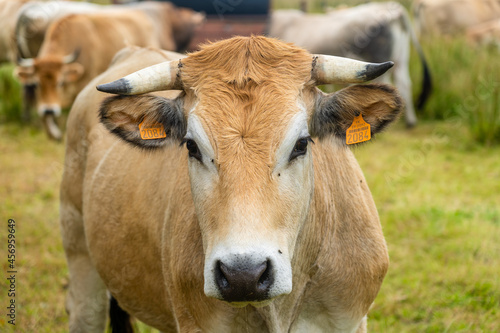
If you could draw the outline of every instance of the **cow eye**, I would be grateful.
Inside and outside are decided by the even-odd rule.
[[[185,144],[186,142],[186,147],[188,150],[190,158],[191,157],[193,157],[202,162],[202,156],[200,151],[195,141],[191,139],[186,139]]]
[[[298,157],[307,153],[307,149],[308,143],[310,140],[312,143],[312,139],[309,137],[305,137],[297,140],[297,141],[290,156],[289,161],[291,161]]]

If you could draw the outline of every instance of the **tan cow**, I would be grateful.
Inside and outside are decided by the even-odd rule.
[[[360,113],[375,134],[392,122],[400,112],[403,103],[393,88],[383,84],[354,85],[331,94],[323,94],[315,85],[330,83],[364,82],[383,74],[393,63],[372,64],[331,56],[313,55],[295,46],[263,37],[237,37],[209,45],[181,60],[175,60],[176,55],[144,50],[122,52],[109,70],[90,83],[77,98],[69,116],[65,166],[61,188],[61,215],[62,231],[70,274],[68,305],[71,332],[102,332],[105,327],[108,289],[121,307],[145,323],[166,332],[366,332],[366,315],[379,289],[388,267],[387,250],[376,208],[362,172],[346,142],[346,131]],[[153,65],[111,83],[98,86],[101,91],[124,94],[156,93],[137,96],[110,96],[96,91],[94,85],[115,80],[147,65]]]
[[[49,136],[55,139],[61,139],[61,133],[54,119],[59,116],[62,108],[70,106],[80,91],[88,82],[107,68],[115,53],[128,44],[143,46],[159,47],[160,36],[146,14],[138,10],[121,10],[114,12],[108,11],[104,13],[76,14],[66,16],[56,21],[49,27],[43,44],[36,58],[21,60],[16,70],[17,75],[23,84],[37,83],[37,110],[45,125]]]
[[[24,6],[20,11],[16,26],[16,38],[21,57],[26,58],[36,56],[42,43],[46,30],[52,22],[68,14],[87,13],[136,9],[143,11],[149,18],[157,30],[157,34],[161,36],[160,43],[162,49],[184,51],[192,36],[195,28],[199,26],[204,20],[204,15],[187,8],[179,8],[168,2],[145,1],[126,5],[100,5],[82,2],[62,1],[58,0],[43,2],[35,1]]]
[[[125,5],[99,5],[81,2],[59,1],[44,2],[36,1],[28,3],[20,9],[16,26],[16,40],[20,58],[36,57],[43,42],[46,31],[51,23],[69,14],[92,13],[99,12],[103,13],[134,9],[140,10],[147,15],[149,22],[153,25],[155,30],[154,35],[158,37],[162,49],[184,51],[192,36],[195,28],[199,26],[204,20],[204,15],[187,8],[179,8],[168,2],[155,2],[147,1]],[[24,119],[29,120],[35,97],[34,93],[35,87],[31,85],[23,85]]]
[[[414,0],[413,5],[413,10],[415,21],[416,30],[419,35],[453,35],[464,34],[467,28],[493,19],[500,18],[500,0]]]

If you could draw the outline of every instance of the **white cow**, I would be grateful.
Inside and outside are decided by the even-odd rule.
[[[431,81],[428,67],[420,45],[413,31],[406,9],[397,2],[383,2],[365,4],[350,8],[332,10],[326,14],[308,14],[295,10],[278,10],[273,12],[270,21],[269,35],[293,43],[304,48],[313,53],[317,53],[348,57],[369,62],[380,62],[390,60],[395,63],[394,70],[380,78],[386,82],[392,81],[401,93],[406,105],[406,123],[410,128],[417,123],[412,94],[412,84],[409,71],[410,39],[418,52],[423,68],[423,74],[422,92],[416,104],[418,108],[422,108],[431,91]]]

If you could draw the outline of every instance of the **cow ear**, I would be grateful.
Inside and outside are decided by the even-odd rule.
[[[22,66],[18,66],[14,69],[13,76],[16,78],[23,84],[25,85],[29,84],[34,83],[35,79],[35,70],[33,66],[26,67]]]
[[[172,142],[179,142],[184,138],[186,131],[186,122],[182,110],[182,98],[168,99],[156,96],[148,95],[140,95],[136,96],[118,96],[110,97],[104,100],[99,111],[100,115],[100,120],[107,129],[123,140],[142,148],[152,149],[162,147]]]
[[[81,64],[74,62],[75,63],[70,63],[65,65],[64,68],[64,74],[63,72],[64,77],[64,81],[69,82],[74,82],[80,79],[84,73],[84,68]]]
[[[310,131],[312,135],[321,139],[329,135],[333,135],[340,138],[345,142],[346,138],[346,132],[353,123],[355,117],[361,114],[365,122],[369,123],[372,136],[381,131],[398,117],[403,106],[401,98],[394,87],[384,84],[367,84],[365,85],[355,85],[327,95],[322,95],[317,102],[317,107],[311,119],[310,127]]]

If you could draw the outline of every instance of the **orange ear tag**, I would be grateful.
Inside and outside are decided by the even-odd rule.
[[[351,145],[349,144],[354,144],[367,141],[371,139],[370,123],[369,124],[363,120],[361,113],[355,117],[351,126],[347,129],[346,134],[346,144]]]
[[[141,137],[143,140],[147,140],[164,138],[167,136],[166,135],[163,124],[159,123],[154,123],[150,125],[147,127],[143,126],[145,120],[139,124],[139,128]]]

